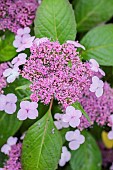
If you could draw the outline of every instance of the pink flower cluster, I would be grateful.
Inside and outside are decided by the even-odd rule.
[[[38,6],[38,4],[36,0],[12,0],[14,1],[10,0],[0,0],[0,30],[3,30],[8,29],[15,33],[16,33],[19,28],[23,28],[27,26],[30,26],[35,18],[35,14]]]
[[[0,94],[3,93],[2,89],[6,87],[7,84],[6,79],[3,75],[4,70],[8,68],[8,64],[7,63],[3,63],[1,64],[0,65]]]
[[[20,159],[21,155],[22,144],[21,143],[17,143],[19,144],[16,144],[11,147],[11,151],[9,153],[9,158],[6,163],[3,169],[4,170],[22,170],[21,163]]]
[[[94,93],[89,92],[88,90],[86,91],[84,91],[83,95],[80,100],[82,106],[89,116],[92,122],[92,123],[97,122],[98,124],[103,126],[104,125],[109,122],[109,118],[111,114],[113,111],[113,90],[107,82],[105,82],[104,85],[103,91],[104,91],[103,95],[101,97],[97,98]],[[86,118],[82,115],[81,120],[80,126],[79,124],[80,129],[83,129],[88,127],[91,126],[91,125]]]
[[[89,89],[91,84],[91,79],[93,75],[93,71],[92,71],[89,63],[88,62],[84,63],[82,63],[78,55],[77,49],[74,44],[67,43],[60,45],[59,42],[50,42],[50,41],[46,39],[39,43],[35,40],[31,48],[31,55],[27,62],[26,63],[23,70],[22,76],[32,82],[31,88],[32,94],[31,99],[34,101],[39,101],[39,100],[47,104],[49,103],[52,97],[53,97],[59,101],[63,106],[65,108],[69,105],[78,100],[82,95],[82,91],[85,89]]]

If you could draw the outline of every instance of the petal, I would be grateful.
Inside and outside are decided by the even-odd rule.
[[[16,52],[20,52],[25,50],[25,47],[22,43],[17,50],[16,51]]]
[[[74,139],[75,141],[78,137],[79,139],[80,134],[80,130],[76,129],[74,132]]]
[[[65,136],[65,139],[68,141],[70,141],[74,139],[74,132],[72,131],[68,131]]]
[[[79,126],[80,122],[80,119],[75,117],[73,118],[69,121],[69,125],[74,128],[78,126]]]
[[[6,77],[7,77],[12,73],[12,69],[10,68],[8,69],[7,69],[3,72],[3,76]]]
[[[14,75],[10,75],[7,79],[7,82],[10,83],[14,82],[16,78]]]
[[[19,35],[23,35],[24,33],[24,29],[21,28],[17,30],[17,34]]]
[[[58,130],[62,129],[62,125],[60,121],[54,121],[54,123],[56,127]]]
[[[28,101],[23,101],[20,103],[20,107],[23,109],[27,109],[30,108],[30,102]]]
[[[79,47],[85,50],[85,47],[79,43],[77,42],[79,41],[74,41],[68,40],[67,42],[68,44],[72,44],[76,47]]]
[[[17,96],[15,94],[11,93],[10,93],[6,95],[6,98],[7,102],[14,103],[18,102],[17,101]]]
[[[36,102],[31,102],[30,105],[30,109],[36,109],[38,107],[38,103]]]
[[[83,135],[79,135],[79,137],[77,139],[78,143],[83,144],[85,141],[85,137]]]
[[[90,59],[89,62],[93,64],[93,66],[99,67],[99,66],[98,62],[94,59]]]
[[[30,32],[30,28],[29,27],[25,27],[23,30],[24,34],[29,34]]]
[[[0,95],[0,111],[3,111],[5,109],[6,101],[6,96],[4,95]]]
[[[59,166],[63,167],[66,163],[66,161],[65,160],[61,158],[59,161]]]
[[[22,109],[20,109],[17,114],[17,118],[20,120],[24,120],[28,118],[27,117],[28,115],[26,110]]]
[[[13,46],[16,48],[20,47],[21,43],[21,39],[17,39],[13,41]]]
[[[95,85],[91,84],[89,89],[91,92],[95,92],[97,88]]]
[[[75,141],[71,141],[70,143],[69,141],[69,148],[72,150],[77,150],[80,146],[80,144],[79,143]]]
[[[97,88],[96,93],[95,91],[95,95],[98,97],[101,97],[103,94],[103,88]]]
[[[105,72],[101,69],[99,67],[99,73],[100,71],[101,75],[105,76]]]
[[[76,117],[79,118],[82,116],[82,112],[80,110],[76,110]]]
[[[57,120],[61,120],[62,118],[62,114],[58,113],[57,112],[54,116],[55,119]]]
[[[93,84],[98,85],[99,79],[97,76],[93,76],[92,79]]]
[[[15,57],[12,61],[11,63],[14,64],[18,62],[18,57]]]
[[[15,145],[17,142],[18,138],[16,137],[12,137],[12,136],[8,138],[7,143],[9,146]]]
[[[113,131],[110,131],[108,134],[108,138],[111,140],[113,140]]]
[[[68,106],[66,109],[66,114],[69,115],[71,114],[72,116],[75,112],[75,108],[72,106]]]
[[[69,122],[70,118],[70,116],[66,114],[65,113],[62,117],[62,121],[65,122]]]
[[[16,104],[12,103],[8,103],[5,105],[5,109],[4,109],[7,114],[13,114],[16,110]]]
[[[28,113],[28,118],[31,119],[36,119],[38,116],[38,110],[34,109],[35,110],[29,110]]]
[[[11,146],[10,146],[7,144],[6,144],[2,146],[1,151],[2,152],[7,155],[9,155],[9,151],[11,150]]]
[[[69,127],[69,123],[67,122],[63,122],[62,120],[62,127],[64,128],[68,128]]]

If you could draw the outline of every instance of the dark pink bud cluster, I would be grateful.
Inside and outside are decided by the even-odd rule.
[[[3,30],[8,29],[13,32],[16,33],[19,28],[24,28],[22,27],[30,26],[35,18],[36,10],[38,6],[38,4],[36,0],[0,0],[0,30]]]

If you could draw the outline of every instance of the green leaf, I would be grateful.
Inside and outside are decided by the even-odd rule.
[[[104,22],[108,21],[113,15],[113,0],[80,0],[76,1],[78,2],[74,1],[74,5],[75,15],[77,23],[77,31],[83,32],[81,31],[87,31],[97,25]]]
[[[72,170],[101,170],[101,162],[102,162],[101,158],[101,154],[99,149],[97,145],[95,140],[94,139],[88,132],[84,132],[83,134],[85,137],[85,143],[81,145],[79,149],[75,151],[72,151],[72,155],[70,163]]]
[[[6,162],[7,156],[6,155],[0,152],[0,167],[3,167],[4,165],[5,160]]]
[[[83,108],[79,102],[76,102],[71,105],[76,109],[80,110],[82,113],[91,124],[92,124],[90,119],[88,115]]]
[[[17,114],[16,114],[18,111],[20,106],[19,105],[22,99],[27,95],[29,95],[29,93],[27,91],[23,90],[19,91],[15,90],[15,88],[21,85],[28,83],[28,81],[27,80],[20,77],[20,78],[16,80],[11,84],[10,84],[4,89],[4,93],[6,94],[10,93],[14,93],[17,96],[18,100],[16,106],[17,104],[17,108],[16,113],[15,113],[11,115],[8,114],[4,112],[0,111],[0,147],[7,141],[8,137],[13,136],[17,131],[20,127],[22,123],[22,121],[19,121],[17,118]]]
[[[113,66],[113,24],[107,24],[109,25],[100,26],[93,29],[86,34],[81,41],[81,45],[82,43],[85,47],[86,49],[84,52],[83,50],[81,55],[83,59],[88,60],[92,58],[96,59],[99,63],[101,65],[109,66]]]
[[[40,37],[39,38],[43,37],[47,37],[52,39],[53,40],[57,40],[61,43],[63,43],[67,40],[75,40],[76,32],[76,25],[75,21],[74,12],[72,9],[71,4],[69,4],[68,0],[43,0],[40,6],[37,11],[35,22],[35,33],[36,37]]]
[[[0,37],[0,62],[8,61],[14,57],[15,57],[16,54],[16,50],[14,46],[13,45],[14,37],[15,37],[14,33],[12,33],[8,31],[6,31],[3,36]]]
[[[50,109],[43,117],[32,126],[29,129],[26,135],[23,143],[22,156],[22,161],[23,169],[26,170],[54,170],[57,168],[58,162],[60,158],[61,151],[62,145],[62,139],[57,129],[55,128],[53,120],[51,114]]]

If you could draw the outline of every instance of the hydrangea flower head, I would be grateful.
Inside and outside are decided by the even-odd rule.
[[[17,77],[18,79],[19,75],[19,68],[17,67],[13,67],[15,68],[9,68],[4,71],[3,74],[4,77],[7,77],[7,82],[10,83],[14,82]]]
[[[63,114],[56,113],[54,116],[54,117],[56,120],[55,119],[54,123],[58,130],[60,130],[60,129],[69,127],[69,123],[65,122],[64,123],[62,119],[63,115]]]
[[[37,116],[38,118],[38,109],[37,111],[38,104],[36,102],[22,101],[20,104],[21,109],[18,111],[17,118],[20,120],[24,120],[28,118],[31,119],[36,119]]]
[[[71,158],[71,154],[68,150],[66,146],[63,146],[62,149],[61,157],[59,161],[59,164],[62,168]]]
[[[13,44],[15,48],[19,48],[15,51],[19,52],[25,50],[26,48],[30,48],[32,45],[33,41],[35,37],[33,36],[34,37],[30,36],[29,31],[30,33],[30,28],[27,27],[23,29],[21,27],[17,32],[17,36],[16,34],[15,39],[13,43]]]
[[[78,129],[74,131],[70,131],[66,133],[65,137],[68,142],[69,140],[69,148],[72,150],[77,150],[80,146],[80,145],[84,143],[85,139],[86,138],[82,135],[81,135],[79,130]]]
[[[19,67],[21,65],[25,64],[27,56],[25,53],[20,53],[18,56],[13,59],[11,63],[15,66],[13,67]]]
[[[9,114],[13,114],[16,110],[16,106],[17,98],[15,94],[11,93],[7,94],[6,96],[4,95],[0,95],[0,111],[4,111]]]
[[[94,59],[90,59],[89,61],[91,64],[91,69],[95,72],[100,72],[101,74],[101,75],[105,76],[105,72],[101,69],[100,70],[98,62]]]
[[[18,143],[16,144],[12,146],[11,145],[11,150],[9,152],[9,156],[8,154],[9,158],[6,162],[4,166],[3,170],[22,170],[21,161],[21,156],[22,144],[20,143]]]
[[[15,145],[16,144],[18,139],[16,137],[12,137],[12,136],[8,138],[7,143],[8,144],[4,144],[1,149],[1,152],[6,153],[4,154],[9,155],[10,149],[11,151],[11,146]]]
[[[39,38],[38,40],[38,44],[34,41],[33,45],[31,47],[31,55],[27,61],[24,67],[22,74],[23,77],[31,81],[32,85],[30,86],[32,93],[31,100],[36,101],[40,101],[48,105],[52,97],[56,99],[63,105],[64,109],[79,99],[82,94],[82,90],[90,87],[92,75],[93,75],[93,71],[91,70],[90,65],[88,62],[84,63],[82,63],[78,55],[77,49],[74,44],[66,43],[60,45],[59,42],[51,42],[47,38],[45,43],[45,37],[43,43],[41,38],[41,43],[39,43]]]
[[[64,122],[69,123],[70,126],[74,128],[78,126],[79,126],[80,122],[80,118],[82,115],[81,111],[79,110],[74,110],[76,109],[72,106],[68,106],[66,109],[66,114],[64,114],[62,119],[63,121]]]
[[[84,91],[83,90],[83,95],[79,101],[90,118],[90,119],[92,123],[97,122],[97,124],[102,126],[107,124],[109,123],[110,125],[108,126],[112,126],[112,122],[111,124],[109,120],[111,113],[113,113],[113,90],[107,82],[104,83],[103,91],[103,95],[101,97],[97,98],[95,95],[95,93],[90,92],[88,89]],[[82,117],[80,119],[80,123],[79,127],[81,130],[90,126],[92,125],[88,122],[88,121],[84,116],[83,114]]]
[[[102,96],[103,92],[103,88],[104,84],[102,80],[100,80],[97,76],[93,76],[95,77],[92,77],[92,83],[90,87],[90,91],[93,92],[95,92],[95,95],[98,97]]]
[[[8,29],[13,32],[16,33],[19,28],[23,28],[31,25],[33,22],[35,18],[36,11],[39,4],[38,4],[37,0],[12,0],[14,1],[10,0],[0,0],[1,7],[0,10],[0,30],[3,30]]]

